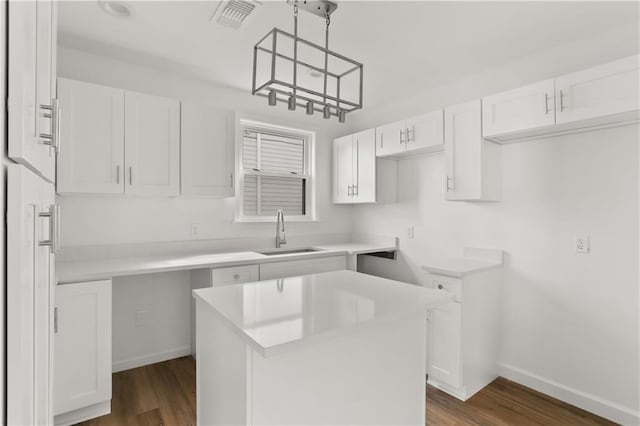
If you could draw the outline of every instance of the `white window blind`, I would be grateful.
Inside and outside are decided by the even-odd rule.
[[[245,128],[243,132],[242,149],[242,157],[243,189],[242,199],[244,216],[275,216],[278,209],[282,209],[286,215],[304,216],[307,212],[308,156],[308,143],[304,136],[291,135],[263,130]]]

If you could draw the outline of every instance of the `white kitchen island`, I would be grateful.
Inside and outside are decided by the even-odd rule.
[[[360,424],[425,425],[425,392],[426,310],[452,300],[452,295],[421,287],[346,270],[289,278],[194,290],[196,302],[197,420],[199,425],[224,425],[237,424],[260,425]]]

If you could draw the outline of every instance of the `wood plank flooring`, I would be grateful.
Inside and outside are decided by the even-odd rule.
[[[113,374],[113,389],[112,414],[79,424],[83,426],[155,426],[159,425],[176,426],[186,426],[195,425],[196,394],[195,389],[195,361],[189,356]],[[613,425],[609,421],[505,379],[499,378],[466,402],[462,402],[435,388],[427,386],[427,424],[434,425]]]

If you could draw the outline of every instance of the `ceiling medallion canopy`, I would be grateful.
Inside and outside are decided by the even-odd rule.
[[[309,0],[288,0],[294,7],[294,34],[275,28],[270,31],[254,46],[253,67],[252,94],[267,97],[269,105],[274,106],[279,102],[287,103],[289,110],[295,110],[298,105],[305,108],[306,113],[311,115],[316,111],[321,112],[324,118],[338,117],[339,122],[345,122],[346,114],[362,108],[363,64],[345,56],[329,50],[329,36],[330,16],[337,8],[337,4],[326,0],[313,1]],[[298,32],[298,12],[299,8],[325,19],[326,25],[324,47],[299,37]]]

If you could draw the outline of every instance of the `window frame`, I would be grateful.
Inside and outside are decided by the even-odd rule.
[[[270,216],[253,216],[244,214],[244,185],[246,176],[268,176],[298,179],[305,179],[305,215],[286,215],[286,221],[301,221],[305,222],[316,221],[315,196],[315,132],[288,126],[278,125],[248,118],[238,117],[236,121],[236,154],[235,169],[237,180],[235,199],[235,222],[276,222],[276,215]],[[304,144],[304,174],[292,177],[279,173],[262,172],[244,169],[243,160],[243,143],[245,130],[267,133],[278,136],[301,138]]]

